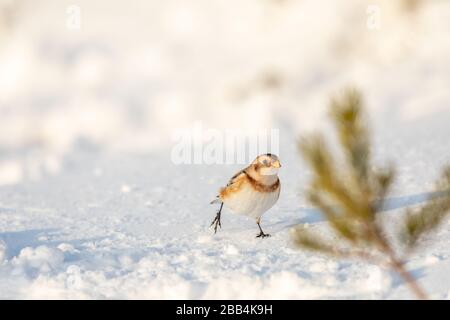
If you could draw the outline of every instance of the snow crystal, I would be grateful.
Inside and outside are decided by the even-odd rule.
[[[73,253],[77,251],[74,247],[73,245],[66,243],[62,243],[58,245],[57,248],[63,252],[66,252]]]
[[[121,192],[123,193],[127,193],[131,192],[131,187],[128,185],[125,184],[121,186]]]
[[[427,256],[424,261],[426,266],[431,266],[437,264],[441,259],[437,256],[432,254],[432,255]]]
[[[365,287],[368,292],[378,292],[389,289],[391,285],[391,279],[387,273],[387,272],[377,266],[370,266],[367,270],[367,278],[365,282]]]
[[[237,255],[239,254],[239,250],[234,246],[230,244],[226,246],[225,250],[226,254],[231,255]]]

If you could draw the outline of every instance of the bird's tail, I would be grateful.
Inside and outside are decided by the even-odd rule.
[[[209,203],[211,204],[218,204],[222,203],[222,201],[219,196],[216,196],[216,200],[215,198],[214,200]]]

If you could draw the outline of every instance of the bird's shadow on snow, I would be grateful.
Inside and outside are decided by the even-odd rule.
[[[273,230],[272,232],[280,232],[298,225],[307,223],[312,224],[326,221],[319,209],[315,208],[298,208],[300,209],[291,210],[289,214],[294,214],[300,217],[286,222],[278,222],[267,226]],[[384,203],[381,207],[378,212],[386,212],[392,210],[403,208],[422,203],[428,200],[442,196],[445,192],[429,192],[406,196],[393,197],[386,199]]]

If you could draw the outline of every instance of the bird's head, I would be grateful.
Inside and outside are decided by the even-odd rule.
[[[277,156],[273,154],[267,153],[268,154],[263,154],[258,156],[252,163],[253,166],[256,172],[264,176],[269,176],[277,175],[280,167],[281,167],[281,164],[278,157]]]

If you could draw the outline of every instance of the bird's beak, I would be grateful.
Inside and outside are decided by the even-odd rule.
[[[274,162],[272,166],[276,168],[280,168],[281,166],[281,164],[279,160],[278,160]]]

